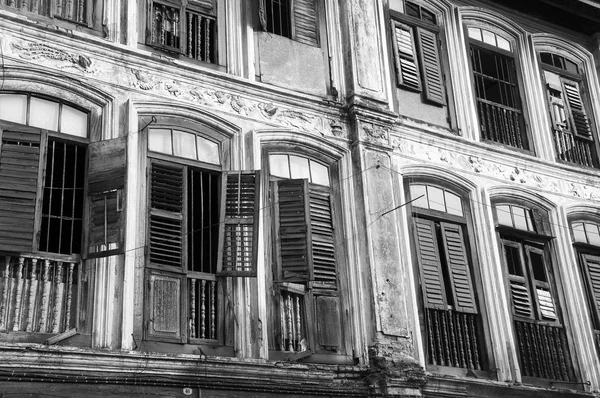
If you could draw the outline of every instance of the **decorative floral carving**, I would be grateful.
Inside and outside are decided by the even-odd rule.
[[[18,50],[21,58],[28,60],[34,60],[43,58],[51,60],[63,61],[69,63],[66,65],[61,66],[63,67],[73,67],[79,70],[87,72],[91,72],[92,61],[89,57],[79,54],[72,54],[57,48],[41,43],[30,42],[25,45],[23,45],[12,43],[13,49]]]
[[[528,182],[524,175],[518,167],[514,167],[510,172],[508,176],[508,178],[512,181],[523,183],[524,183]]]
[[[158,84],[153,77],[137,69],[129,69],[135,75],[136,79],[135,81],[131,82],[131,86],[139,88],[143,90],[150,90],[156,88]]]
[[[363,130],[366,134],[367,136],[377,140],[383,140],[388,141],[389,137],[389,129],[386,129],[380,126],[376,126],[372,124],[363,124]]]

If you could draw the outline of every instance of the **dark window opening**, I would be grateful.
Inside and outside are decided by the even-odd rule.
[[[267,25],[267,31],[271,33],[289,38],[291,38],[291,13],[289,0],[265,0],[265,6]]]
[[[436,18],[435,14],[419,5],[412,2],[406,1],[405,4],[405,13],[408,15],[433,24],[436,24]]]
[[[523,267],[521,261],[520,253],[517,247],[507,246],[505,248],[506,255],[506,259],[508,270],[508,274],[518,276],[523,276]]]
[[[46,171],[43,193],[42,214],[39,248],[40,251],[65,254],[77,254],[81,253],[83,207],[84,197],[85,163],[86,151],[83,146],[61,142],[50,139],[48,143]]]

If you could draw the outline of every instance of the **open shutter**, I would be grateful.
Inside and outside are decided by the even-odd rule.
[[[562,79],[564,89],[569,108],[570,109],[573,122],[573,133],[580,137],[590,139],[592,138],[592,132],[589,120],[586,114],[578,83],[564,79]]]
[[[151,167],[150,186],[149,244],[149,255],[150,265],[155,266],[181,267],[183,259],[183,202],[184,180],[184,167],[179,165],[153,162]]]
[[[314,278],[315,282],[320,282],[325,284],[329,287],[335,288],[337,285],[337,277],[335,252],[334,229],[330,201],[331,199],[329,189],[320,187],[313,184],[309,184],[309,195],[310,223],[311,239],[310,244],[312,251]]]
[[[219,237],[219,255],[220,275],[233,276],[256,276],[256,249],[258,242],[258,231],[254,222],[258,220],[259,199],[259,173],[255,171],[237,171],[224,173],[224,182],[221,198],[225,198],[221,204],[221,217]]]
[[[124,186],[126,165],[126,137],[96,142],[89,145],[88,150],[88,191],[90,207],[89,238],[89,257],[105,256],[122,252],[122,204],[122,194]]]
[[[0,130],[1,134],[0,167],[0,250],[12,252],[29,252],[33,251],[36,206],[38,187],[41,183],[40,174],[41,167],[40,162],[40,153],[43,146],[41,132],[31,129],[5,128]]]
[[[552,289],[549,280],[547,267],[544,253],[541,249],[528,246],[525,246],[530,268],[530,272],[531,278],[535,292],[539,309],[539,319],[557,321],[557,315],[554,300],[552,296]]]
[[[430,308],[446,310],[447,306],[446,296],[444,282],[442,274],[440,257],[436,234],[435,225],[433,221],[414,217],[414,228],[417,257],[420,265],[421,281],[425,306]]]
[[[319,43],[317,23],[316,0],[293,0],[294,14],[294,27],[295,31],[294,35],[294,39],[300,42],[311,45],[317,46]]]
[[[533,318],[533,308],[529,288],[525,277],[523,260],[521,251],[523,246],[515,242],[504,240],[502,242],[504,258],[507,269],[509,286],[512,302],[514,315],[530,318]]]
[[[441,65],[437,41],[437,34],[417,27],[417,37],[423,76],[423,81],[425,97],[428,101],[441,105],[445,105],[445,95],[443,79],[441,71]]]
[[[278,258],[280,266],[282,282],[305,282],[313,279],[310,264],[312,264],[312,257],[309,245],[310,240],[309,215],[308,181],[304,179],[296,179],[294,180],[279,180],[274,185],[274,195],[276,203],[276,223],[278,246]]]
[[[183,340],[183,332],[181,317],[181,299],[183,284],[183,276],[169,273],[165,273],[150,269],[147,269],[146,273],[147,287],[147,295],[146,299],[147,307],[146,327],[147,335],[146,337],[155,340],[178,341]]]
[[[468,258],[464,243],[464,239],[461,226],[442,222],[440,223],[443,243],[446,257],[446,261],[450,271],[450,278],[454,296],[456,310],[460,312],[471,313],[477,313],[477,309],[469,266]]]
[[[421,91],[421,83],[414,41],[413,28],[402,24],[396,21],[391,21],[392,31],[393,45],[398,83],[402,87],[416,91]]]
[[[596,329],[600,323],[600,257],[582,253],[581,256],[583,273],[587,282],[591,303],[591,310],[593,313],[596,320]]]

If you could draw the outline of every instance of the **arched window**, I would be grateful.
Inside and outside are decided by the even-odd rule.
[[[553,255],[550,243],[553,238],[550,226],[549,212],[529,202],[523,201],[497,199],[493,201],[496,227],[502,251],[502,259],[506,281],[506,286],[511,302],[515,340],[518,346],[520,368],[524,378],[529,377],[567,381],[574,381],[575,377],[569,352],[566,334],[562,318],[553,262]]]
[[[423,302],[425,313],[424,320],[425,342],[427,349],[427,360],[430,365],[444,366],[476,370],[487,370],[488,366],[480,309],[473,269],[476,258],[474,248],[469,237],[471,233],[469,204],[466,195],[460,195],[455,191],[437,183],[429,181],[417,182],[410,181],[408,185],[409,199],[411,203],[413,240],[419,269]]]

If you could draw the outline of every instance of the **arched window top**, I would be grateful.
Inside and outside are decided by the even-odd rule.
[[[431,10],[427,7],[422,5],[417,2],[405,0],[403,13],[407,15],[418,19],[426,23],[429,23],[435,25],[437,24],[437,15]]]
[[[322,163],[304,156],[293,154],[269,153],[269,169],[272,176],[288,179],[307,179],[311,183],[327,186],[331,186],[331,181],[329,173],[329,167]]]
[[[149,128],[148,133],[148,150],[192,160],[196,160],[212,164],[221,165],[221,160],[220,147],[218,143],[197,134],[179,129],[173,128],[162,128]]]
[[[540,59],[542,64],[549,65],[562,70],[575,74],[580,74],[580,68],[578,64],[574,61],[562,55],[546,51],[542,51],[540,54]]]
[[[572,222],[571,227],[572,235],[574,243],[583,243],[595,246],[600,246],[600,226],[598,223],[589,221],[578,221],[576,222]]]
[[[530,232],[535,232],[534,223],[532,217],[531,209],[522,206],[505,204],[500,204],[495,206],[495,210],[498,224]]]
[[[512,46],[510,41],[504,36],[490,30],[482,27],[473,26],[468,28],[468,36],[472,39],[498,48],[507,51],[512,52]]]
[[[58,100],[44,98],[24,93],[4,93],[0,95],[0,120],[11,122],[61,133],[84,138],[88,138],[89,113]]]
[[[438,211],[457,216],[464,217],[464,211],[461,197],[449,190],[445,188],[429,184],[414,183],[409,185],[411,202],[412,206],[414,207]]]

